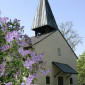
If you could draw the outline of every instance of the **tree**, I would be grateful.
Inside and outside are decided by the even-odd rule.
[[[9,20],[7,17],[2,18],[1,16],[0,18],[0,85],[35,85],[34,83],[36,80],[38,76],[38,71],[41,71],[42,75],[45,75],[51,72],[51,70],[45,68],[46,64],[43,60],[44,55],[43,53],[39,54],[37,54],[31,49],[25,49],[23,46],[27,44],[31,45],[31,43],[30,38],[26,35],[22,35],[21,31],[23,31],[23,26],[20,26],[19,20],[15,19],[14,20],[14,21]]]
[[[78,75],[79,85],[85,85],[85,53],[84,51],[82,55],[81,54],[79,59],[78,57],[77,63]]]
[[[73,25],[72,22],[68,22],[64,23],[62,22],[59,27],[60,30],[63,35],[67,41],[69,45],[70,45],[73,50],[75,50],[76,46],[80,43],[82,42],[81,37],[79,37],[79,34],[77,32],[72,29]]]

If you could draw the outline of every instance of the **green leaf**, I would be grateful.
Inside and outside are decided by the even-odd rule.
[[[3,26],[6,27],[6,23],[3,23]]]
[[[8,57],[6,57],[6,61],[8,61],[9,63],[10,59],[9,57]]]

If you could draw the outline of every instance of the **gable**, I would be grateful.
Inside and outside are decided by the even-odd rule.
[[[62,63],[68,64],[69,65],[75,68],[74,69],[76,68],[76,58],[77,60],[76,56],[70,47],[67,43],[66,41],[59,31],[57,29],[57,31],[53,33],[41,41],[34,45],[33,45],[35,49],[36,52],[39,53],[44,52],[45,54],[45,60],[50,62],[55,61]],[[57,48],[60,48],[61,50],[61,56],[58,56],[57,53]],[[73,61],[73,65],[72,63]]]
[[[37,44],[43,40],[48,37],[55,32],[57,31],[54,31],[43,35],[39,37],[30,37],[30,38],[32,41],[32,45],[36,45]],[[67,41],[59,30],[58,30],[61,35],[64,39],[69,47],[72,51],[78,60],[78,58],[77,56],[71,47],[68,43]],[[26,46],[28,46],[27,44]]]

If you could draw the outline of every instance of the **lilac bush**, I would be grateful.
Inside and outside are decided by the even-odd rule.
[[[51,70],[46,70],[45,65],[46,67],[46,62],[43,61],[44,53],[38,54],[35,53],[32,49],[33,48],[27,49],[26,49],[23,47],[27,44],[29,44],[30,47],[32,47],[31,39],[26,35],[24,35],[22,34],[24,26],[20,26],[20,20],[14,19],[13,21],[8,18],[9,17],[3,17],[5,18],[0,17],[0,85],[38,85],[34,83],[35,81],[38,77],[38,71],[41,71],[41,74],[45,75],[51,72]]]

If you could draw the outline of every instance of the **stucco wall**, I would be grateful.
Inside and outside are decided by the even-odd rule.
[[[64,39],[61,35],[59,31],[57,31],[55,32],[45,39],[35,45],[34,46],[36,53],[39,53],[37,54],[44,52],[45,57],[44,55],[44,61],[48,62],[47,63],[47,68],[51,68],[52,69],[52,73],[47,75],[51,76],[50,77],[50,81],[52,83],[48,85],[57,85],[57,76],[55,79],[54,76],[58,71],[59,70],[52,65],[52,61],[58,62],[62,63],[67,64],[73,68],[73,69],[77,70],[76,67],[76,59],[77,59],[75,55],[70,48]],[[38,85],[46,85],[46,77],[44,76],[45,77],[39,76],[38,83],[37,81]],[[67,79],[65,78],[69,75],[62,73],[59,75],[63,75],[64,79],[64,85],[70,85],[69,82],[69,78]],[[71,78],[72,76],[74,83],[73,81],[74,84],[72,85],[78,85],[77,80],[77,75],[71,75]],[[58,56],[57,53],[57,48],[60,48],[61,50],[61,56]]]

